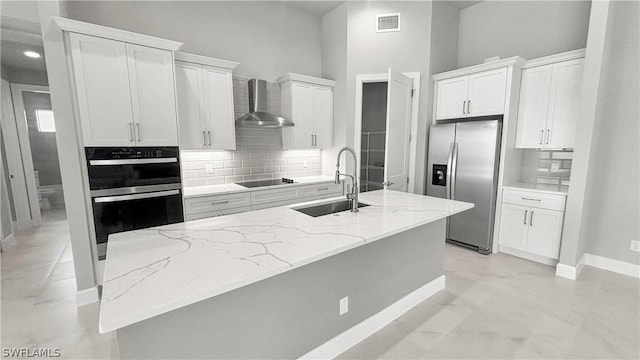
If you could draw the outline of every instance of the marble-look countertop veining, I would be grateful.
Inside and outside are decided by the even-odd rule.
[[[273,188],[288,187],[299,185],[304,185],[334,181],[334,177],[328,176],[307,176],[309,177],[292,178],[296,182],[292,184],[287,184],[249,188],[234,183],[214,185],[209,185],[186,187],[184,189],[184,198],[189,198],[213,195],[217,195],[238,192],[247,192],[271,189]]]
[[[513,189],[518,190],[524,190],[536,192],[552,194],[559,195],[568,195],[568,186],[560,185],[544,184],[522,183],[516,183],[514,184],[504,185],[503,188]]]
[[[297,204],[139,230],[110,235],[101,302],[99,328],[102,333],[112,331],[135,323],[256,282],[371,242],[435,221],[471,208],[474,204],[388,190],[379,190],[360,194],[360,201],[371,205],[363,208],[358,213],[344,212],[314,218],[291,209],[302,205]],[[327,199],[308,202],[303,204],[324,203],[332,200]]]

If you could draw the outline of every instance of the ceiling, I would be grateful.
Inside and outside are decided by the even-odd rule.
[[[30,71],[46,72],[44,57],[36,59],[26,57],[23,53],[28,50],[35,51],[44,55],[37,3],[36,1],[5,1],[1,1],[0,34],[0,59],[3,66],[15,69],[20,69]]]
[[[302,1],[287,1],[287,4],[299,9],[317,16],[322,16],[327,13],[331,11],[346,1],[323,1],[305,0]]]
[[[44,50],[42,46],[26,44],[17,42],[3,40],[0,44],[1,47],[0,52],[0,59],[3,66],[15,69],[20,69],[30,71],[46,72],[46,67],[44,57]],[[26,57],[23,53],[28,50],[37,52],[43,56],[36,59]]]
[[[474,5],[481,2],[483,1],[478,1],[458,0],[444,0],[448,3],[459,10],[461,10]]]

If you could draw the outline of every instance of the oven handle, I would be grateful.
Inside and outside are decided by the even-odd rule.
[[[147,164],[170,163],[175,163],[179,161],[175,156],[170,158],[156,158],[134,159],[125,159],[103,160],[90,160],[89,163],[91,165],[117,165],[140,164]]]
[[[110,196],[100,197],[94,198],[95,203],[109,203],[114,202],[134,200],[152,198],[161,197],[180,194],[180,190],[168,190],[166,191],[155,192],[136,194],[126,195]]]

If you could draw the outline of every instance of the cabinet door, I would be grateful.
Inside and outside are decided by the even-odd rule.
[[[206,116],[207,132],[207,140],[210,148],[222,150],[236,150],[236,144],[232,77],[231,72],[203,65],[204,89],[204,104]]]
[[[313,87],[313,113],[314,117],[313,122],[313,133],[315,136],[315,147],[325,149],[331,147],[332,143],[332,104],[333,92],[331,88],[321,87]]]
[[[443,80],[437,82],[436,107],[436,120],[445,119],[465,117],[466,116],[466,102],[468,93],[469,77],[467,76]]]
[[[178,119],[180,131],[180,148],[184,150],[192,150],[205,148],[207,144],[205,122],[205,117],[203,105],[203,81],[201,66],[176,62],[176,85],[177,99]]]
[[[499,244],[520,250],[525,250],[528,226],[529,207],[509,204],[502,204],[500,224]]]
[[[558,260],[559,254],[560,242],[562,229],[563,217],[564,213],[560,211],[542,209],[538,208],[530,208],[528,228],[529,227],[526,247],[526,251]]]
[[[133,111],[136,134],[136,144],[140,146],[178,146],[177,129],[177,117],[174,78],[174,66],[173,57],[171,51],[130,44],[126,44]]]
[[[469,87],[467,109],[467,116],[480,116],[500,114],[504,114],[504,109],[506,89],[507,69],[503,68],[501,69],[487,71],[475,74],[469,76]]]
[[[551,86],[552,70],[552,65],[547,65],[523,70],[520,94],[516,135],[516,148],[543,148],[544,133],[549,106],[549,98]]]
[[[291,87],[292,105],[292,119],[295,125],[293,127],[293,138],[294,148],[312,148],[313,138],[312,140],[313,130],[313,120],[314,116],[313,111],[313,86],[300,83],[293,83]]]
[[[583,69],[583,58],[559,63],[553,65],[553,74],[551,88],[551,95],[552,103],[549,109],[549,114],[547,123],[548,135],[544,145],[549,148],[573,148],[575,141],[575,133],[577,124],[578,110],[581,93],[581,85]]]
[[[134,145],[133,128],[133,117],[128,75],[126,47],[124,43],[107,39],[72,33],[69,35],[75,84],[77,93],[79,114],[85,146],[130,146]]]

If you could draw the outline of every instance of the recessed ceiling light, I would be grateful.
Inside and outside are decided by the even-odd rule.
[[[41,56],[38,52],[30,51],[26,51],[25,50],[24,55],[31,58],[40,58]]]

